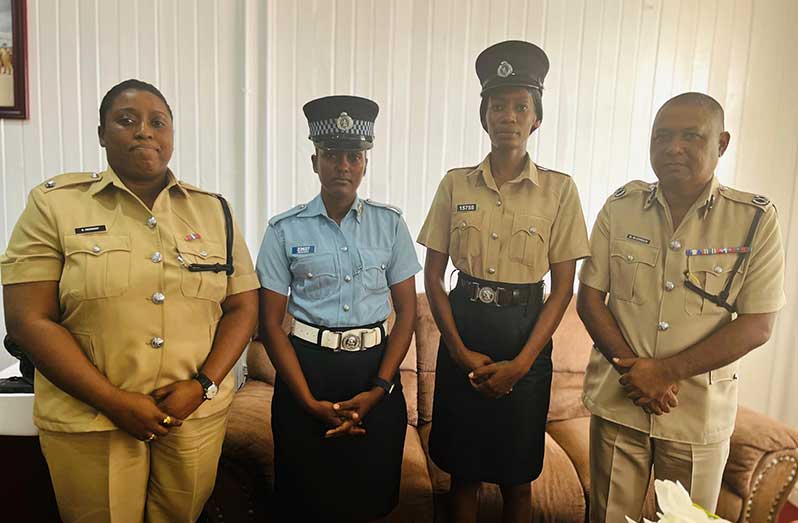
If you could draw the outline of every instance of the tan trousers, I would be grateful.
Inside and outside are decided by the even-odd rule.
[[[195,523],[214,487],[217,466],[227,423],[227,411],[205,418],[188,420],[180,427],[172,428],[169,434],[150,443],[140,441],[120,430],[83,433],[40,431],[40,443],[49,468],[61,517],[64,523]]]
[[[624,516],[628,516],[636,521],[640,521],[653,466],[655,479],[680,481],[695,502],[711,512],[715,510],[721,486],[722,476],[729,453],[729,439],[719,443],[705,445],[682,443],[653,438],[646,433],[628,428],[596,416],[591,416],[590,431],[590,523],[618,522],[625,521]]]

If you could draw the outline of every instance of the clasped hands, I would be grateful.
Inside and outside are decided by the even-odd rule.
[[[325,423],[330,428],[325,432],[324,439],[348,436],[361,436],[366,434],[366,430],[362,425],[363,420],[369,411],[381,401],[385,393],[383,389],[375,387],[368,391],[362,392],[348,400],[334,403],[326,400],[314,400],[308,408],[311,413]]]
[[[466,349],[461,351],[456,359],[457,364],[468,372],[468,379],[473,388],[488,398],[496,399],[510,394],[514,386],[529,369],[524,370],[516,361],[504,361],[494,362],[488,355]]]
[[[645,358],[613,358],[613,364],[621,375],[619,381],[627,397],[648,413],[658,415],[666,414],[678,406],[678,397],[679,387],[669,370],[668,366],[657,360]]]

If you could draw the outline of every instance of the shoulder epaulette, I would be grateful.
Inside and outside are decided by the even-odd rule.
[[[549,173],[558,174],[563,176],[570,177],[568,174],[563,172],[547,168],[537,164],[534,164],[539,171],[543,171]]]
[[[401,216],[402,212],[400,208],[385,203],[377,202],[373,200],[369,199],[365,199],[364,202],[369,205],[376,207],[388,209],[396,213]]]
[[[761,208],[766,210],[774,206],[770,200],[770,199],[764,196],[739,190],[726,186],[722,186],[719,192],[719,194],[728,199],[736,202],[750,205]]]
[[[612,193],[611,197],[615,199],[622,198],[634,192],[649,192],[653,190],[654,184],[638,180],[633,180],[622,186]]]
[[[294,216],[304,210],[308,206],[305,204],[300,204],[292,208],[274,216],[268,222],[271,227],[275,225],[282,220],[289,217]]]
[[[218,193],[200,188],[196,186],[180,180],[178,181],[179,185],[187,190],[194,192],[198,192],[216,197]]]
[[[102,175],[94,172],[73,172],[62,174],[49,179],[42,183],[41,186],[44,192],[48,192],[66,187],[82,184],[93,183],[102,179]]]
[[[474,166],[469,166],[452,168],[447,170],[447,175],[458,171],[471,172],[478,168],[480,164],[478,164]]]

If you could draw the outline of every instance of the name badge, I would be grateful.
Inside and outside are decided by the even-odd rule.
[[[650,244],[650,239],[649,239],[639,236],[632,234],[628,234],[627,237],[628,239],[636,241],[642,243],[646,244]]]
[[[75,228],[75,234],[82,234],[98,232],[104,232],[107,230],[105,225],[93,225],[95,226],[90,226]]]
[[[466,204],[458,204],[457,207],[457,211],[460,212],[476,211],[477,209],[477,204],[473,203],[468,203]]]
[[[298,255],[311,254],[315,253],[316,247],[315,245],[307,245],[303,246],[295,246],[291,248],[291,255]]]

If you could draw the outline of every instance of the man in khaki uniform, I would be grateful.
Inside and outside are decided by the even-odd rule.
[[[592,413],[590,442],[591,484],[591,522],[623,521],[625,515],[639,519],[652,467],[657,478],[680,481],[690,492],[694,501],[713,511],[716,505],[736,415],[739,358],[768,340],[776,314],[786,301],[782,290],[784,260],[776,209],[766,198],[722,186],[713,175],[717,162],[728,146],[730,136],[723,128],[723,110],[715,100],[703,94],[687,93],[667,101],[656,115],[651,138],[651,163],[660,183],[631,182],[612,194],[600,212],[591,237],[592,256],[581,269],[578,309],[595,343],[585,378],[583,401]]]
[[[195,521],[213,487],[229,408],[236,385],[230,370],[255,329],[258,280],[244,240],[217,196],[177,180],[166,165],[171,155],[171,111],[159,91],[148,84],[131,79],[110,90],[101,107],[100,137],[111,167],[101,173],[78,172],[60,175],[34,188],[0,261],[8,331],[36,363],[34,416],[63,522],[160,522]]]

